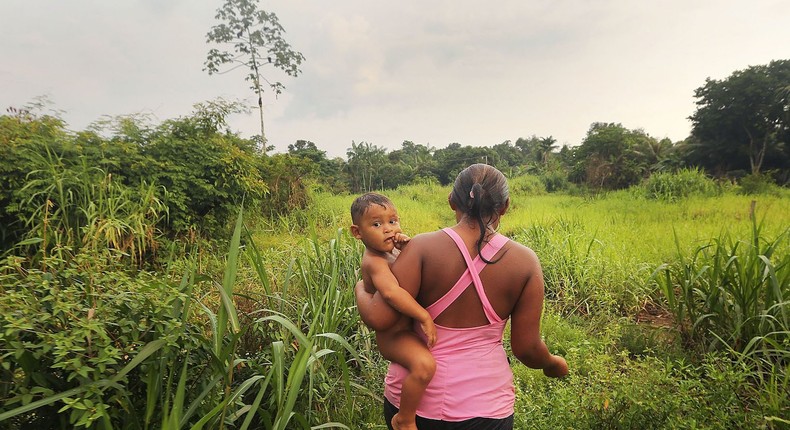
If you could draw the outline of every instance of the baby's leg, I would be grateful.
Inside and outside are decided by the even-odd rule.
[[[379,348],[384,358],[404,366],[409,372],[403,382],[401,395],[399,412],[393,417],[392,425],[395,430],[403,429],[416,430],[416,410],[427,386],[435,373],[436,363],[425,343],[416,333],[407,329],[397,330],[377,333],[377,340]]]
[[[377,331],[383,331],[391,329],[402,315],[394,309],[383,299],[379,293],[372,294],[365,291],[362,281],[359,281],[355,287],[355,295],[358,311],[363,322],[367,326],[371,329]]]

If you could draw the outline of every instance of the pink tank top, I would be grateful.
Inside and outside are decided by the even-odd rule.
[[[418,415],[425,418],[448,421],[461,421],[477,417],[501,419],[514,413],[515,392],[512,372],[502,343],[503,333],[507,320],[499,318],[485,294],[479,275],[486,264],[478,255],[473,261],[465,244],[455,231],[447,228],[442,230],[453,239],[464,257],[468,268],[452,288],[441,298],[426,309],[434,319],[452,304],[472,282],[481,302],[489,324],[483,326],[467,328],[454,328],[437,325],[437,342],[431,351],[436,361],[436,372],[426,390],[417,410]],[[395,406],[399,408],[402,382],[409,372],[397,363],[391,363],[385,378],[385,397]],[[489,261],[509,239],[497,233],[479,253]],[[415,331],[424,337],[419,325],[415,323]]]

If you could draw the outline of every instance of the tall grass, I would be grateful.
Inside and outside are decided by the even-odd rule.
[[[698,168],[686,168],[676,172],[659,172],[653,174],[641,185],[644,189],[646,197],[650,199],[656,199],[670,202],[686,198],[693,195],[702,196],[713,196],[720,192],[720,190],[714,181],[706,176],[705,173]]]
[[[762,237],[760,224],[754,218],[751,237],[747,240],[734,239],[725,232],[710,243],[700,246],[689,256],[685,255],[678,244],[678,262],[660,266],[656,274],[656,279],[678,321],[679,325],[692,340],[702,343],[708,350],[727,345],[740,352],[759,351],[766,345],[781,345],[787,342],[790,331],[790,254],[776,252],[785,248],[790,237],[790,228],[771,239]]]
[[[220,306],[215,310],[195,299],[196,286],[207,278],[194,272],[194,263],[181,279],[176,299],[158,315],[121,315],[120,321],[105,321],[94,329],[97,337],[114,324],[124,327],[131,324],[125,319],[151,318],[154,322],[146,342],[122,351],[129,357],[122,362],[106,361],[97,368],[80,367],[70,370],[76,375],[86,374],[95,377],[78,379],[79,385],[64,391],[55,391],[52,385],[41,385],[49,371],[55,379],[59,361],[54,357],[54,368],[30,367],[23,348],[37,347],[26,324],[14,325],[7,318],[2,321],[3,337],[19,347],[19,352],[3,352],[3,368],[15,370],[2,373],[4,383],[7,378],[25,383],[4,394],[14,396],[21,405],[0,407],[0,419],[13,429],[25,422],[41,421],[42,414],[53,414],[47,422],[60,424],[53,428],[144,429],[258,428],[281,430],[288,428],[349,428],[342,424],[330,421],[315,427],[315,394],[342,385],[351,396],[349,363],[359,361],[356,351],[346,339],[347,335],[325,330],[328,326],[339,327],[340,320],[329,324],[318,315],[326,309],[349,308],[351,286],[342,289],[340,269],[326,279],[347,294],[327,294],[322,300],[317,292],[313,301],[321,306],[312,314],[305,312],[295,321],[277,311],[262,309],[256,312],[265,314],[246,327],[240,324],[234,297],[234,290],[241,252],[242,217],[240,213],[229,245],[222,282],[211,281]],[[259,350],[247,351],[240,350],[238,341],[248,330],[255,331],[265,340]],[[12,293],[25,282],[24,271],[7,271],[4,276],[7,292]],[[22,304],[29,294],[7,296],[11,302],[2,301],[4,311],[17,312],[6,304]],[[317,246],[316,253],[334,256],[331,261],[348,260],[346,251],[337,248],[326,254]],[[197,324],[199,309],[211,325],[207,332]],[[327,372],[328,358],[336,355],[340,357],[330,363],[343,369],[339,372]],[[49,360],[46,339],[42,339],[41,360]],[[16,333],[27,338],[28,346],[15,341]],[[87,294],[87,301],[95,300],[98,290]],[[63,405],[58,409],[41,409],[56,404]],[[65,335],[81,335],[66,328]],[[348,262],[337,267],[351,267]]]
[[[747,239],[735,239],[725,232],[707,244],[699,246],[691,255],[686,255],[678,243],[678,258],[677,262],[660,265],[654,276],[661,289],[682,333],[691,346],[707,350],[721,350],[729,352],[733,359],[750,371],[755,396],[762,399],[764,409],[771,414],[771,422],[790,424],[786,415],[790,406],[787,395],[790,383],[790,260],[787,245],[790,240],[790,227],[772,238],[763,237],[761,225],[753,215],[751,237]]]
[[[135,190],[116,181],[102,169],[88,165],[84,157],[74,166],[67,165],[62,157],[47,147],[45,153],[32,153],[33,163],[37,168],[28,173],[28,180],[19,193],[25,196],[16,210],[23,216],[27,231],[23,246],[32,247],[31,254],[41,248],[43,258],[53,253],[60,258],[69,258],[64,254],[69,250],[76,253],[83,249],[96,253],[107,249],[120,258],[129,258],[134,263],[141,263],[149,252],[157,247],[157,223],[167,215],[167,206],[156,197],[156,186],[143,182]]]

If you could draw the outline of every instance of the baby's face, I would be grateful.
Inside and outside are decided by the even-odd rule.
[[[395,245],[394,238],[396,234],[401,232],[398,214],[396,209],[390,206],[384,207],[377,205],[371,205],[363,215],[358,225],[360,239],[362,240],[366,247],[381,252],[391,252]]]

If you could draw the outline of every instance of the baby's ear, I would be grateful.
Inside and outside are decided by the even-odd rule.
[[[352,235],[353,236],[357,239],[361,239],[361,235],[359,231],[359,227],[356,225],[351,225],[350,227],[350,231]]]

